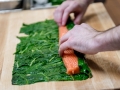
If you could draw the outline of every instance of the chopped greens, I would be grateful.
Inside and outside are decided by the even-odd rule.
[[[58,27],[54,20],[48,20],[40,22],[31,24],[30,25],[24,24],[23,25],[20,31],[20,33],[24,33],[28,35],[23,37],[16,37],[20,39],[21,42],[17,45],[17,46],[15,54],[15,60],[12,75],[12,84],[15,85],[21,85],[32,84],[37,82],[56,81],[69,81],[80,80],[84,80],[92,77],[91,71],[90,70],[87,64],[84,59],[84,55],[79,53],[75,51],[76,54],[79,58],[80,74],[72,75],[67,75],[66,73],[66,69],[61,58],[58,53]],[[74,25],[72,22],[68,22],[67,26],[70,30]]]
[[[62,2],[66,0],[47,0],[50,2],[54,5],[58,5],[62,3]]]

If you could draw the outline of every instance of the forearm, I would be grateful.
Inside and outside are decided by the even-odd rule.
[[[98,36],[97,34],[96,39],[98,46],[98,52],[105,51],[111,51],[116,50],[120,50],[120,25],[116,27],[108,30],[104,32],[101,32]]]
[[[94,1],[95,0],[74,0],[77,1],[79,4],[80,2],[80,5],[86,6],[90,6],[88,5]]]

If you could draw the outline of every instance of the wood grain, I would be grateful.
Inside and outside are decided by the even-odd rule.
[[[120,25],[120,0],[106,0],[106,2],[104,4],[108,12],[113,20],[115,24],[116,25]]]
[[[14,57],[16,57],[12,54],[15,52],[16,48],[16,46],[19,41],[16,37],[19,33],[20,28],[22,25],[22,23],[27,23],[27,24],[45,20],[46,19],[52,19],[53,17],[53,13],[55,9],[55,8],[51,9],[46,9],[30,11],[25,11],[13,13],[4,14],[0,14],[0,90],[49,90],[81,90],[85,89],[88,90],[107,89],[120,88],[120,82],[119,84],[120,78],[120,51],[104,52],[99,53],[94,55],[86,55],[86,60],[92,71],[93,77],[93,78],[82,81],[69,81],[49,82],[41,82],[29,85],[25,85],[21,86],[13,85],[11,83],[12,76],[12,72],[14,61]],[[84,18],[83,17],[83,22],[87,23],[91,26],[97,30],[102,31],[103,31],[115,26],[115,25],[105,9],[102,3],[91,4],[87,11]]]

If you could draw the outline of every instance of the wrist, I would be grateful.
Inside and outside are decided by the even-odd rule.
[[[103,32],[99,32],[98,36],[97,34],[94,40],[96,44],[96,48],[98,52],[107,51],[120,50],[120,26],[117,27],[112,29],[110,29],[108,30]]]
[[[109,31],[109,33],[111,37],[111,42],[110,40],[111,46],[113,49],[114,50],[120,50],[120,25],[116,27],[111,30],[111,34]]]
[[[96,35],[96,37],[94,39],[96,46],[96,51],[100,52],[105,51],[106,51],[106,45],[108,44],[108,40],[105,40],[106,38],[105,32],[100,32],[100,34]],[[106,43],[106,41],[107,41],[107,42]],[[107,48],[108,48],[108,47],[107,46]]]
[[[94,47],[94,51],[99,52],[103,51],[102,50],[102,48],[101,48],[103,45],[103,37],[102,33],[104,32],[96,32],[96,35],[93,39]]]
[[[89,5],[89,4],[93,2],[95,0],[74,0],[78,2],[81,7],[86,7],[86,9]]]

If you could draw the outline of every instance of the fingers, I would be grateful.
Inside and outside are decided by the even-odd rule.
[[[71,11],[68,6],[67,10],[66,8],[63,14],[62,21],[62,25],[63,27],[66,23],[68,19],[69,15]]]
[[[60,27],[61,26],[62,20],[62,14],[64,13],[60,12],[55,14],[54,15],[54,19],[57,23]]]
[[[62,43],[59,48],[59,55],[62,56],[65,50],[69,49],[69,45],[67,40],[66,42]]]
[[[57,8],[54,13],[54,19],[60,27],[62,24],[62,19],[64,11],[68,6],[70,4],[66,3],[66,0],[62,5]]]
[[[62,25],[64,26],[66,23],[69,16],[71,12],[73,12],[76,7],[77,6],[72,4],[68,6],[64,11],[62,19]]]
[[[70,34],[69,30],[65,35],[61,37],[59,45],[60,44],[61,44],[68,40],[70,35]]]
[[[80,26],[85,28],[87,30],[92,31],[95,30],[93,31],[98,32],[89,25],[85,23],[82,23]]]
[[[83,15],[82,13],[79,13],[75,15],[74,24],[79,25],[82,19]]]
[[[64,11],[62,19],[62,25],[64,26],[65,25],[70,14],[70,13],[74,12],[75,14],[76,9],[79,13],[80,14],[81,9],[77,6],[79,5],[73,5],[76,3],[73,3],[69,5]],[[78,18],[79,18],[79,17],[78,16]]]
[[[69,0],[71,1],[66,1],[62,3],[63,4],[59,6],[56,10],[54,14],[54,19],[57,23],[59,26],[64,26],[65,25],[70,14],[70,13],[75,12],[73,13],[77,12],[80,13],[81,11],[81,9],[78,3],[75,1]],[[79,17],[78,16],[78,18],[79,18]]]
[[[59,55],[62,56],[64,52],[64,50],[68,49],[69,48],[68,44],[69,46],[68,41],[68,40],[70,36],[69,32],[68,32],[63,36],[62,37],[60,40],[60,41],[59,45],[60,43],[59,51]]]

